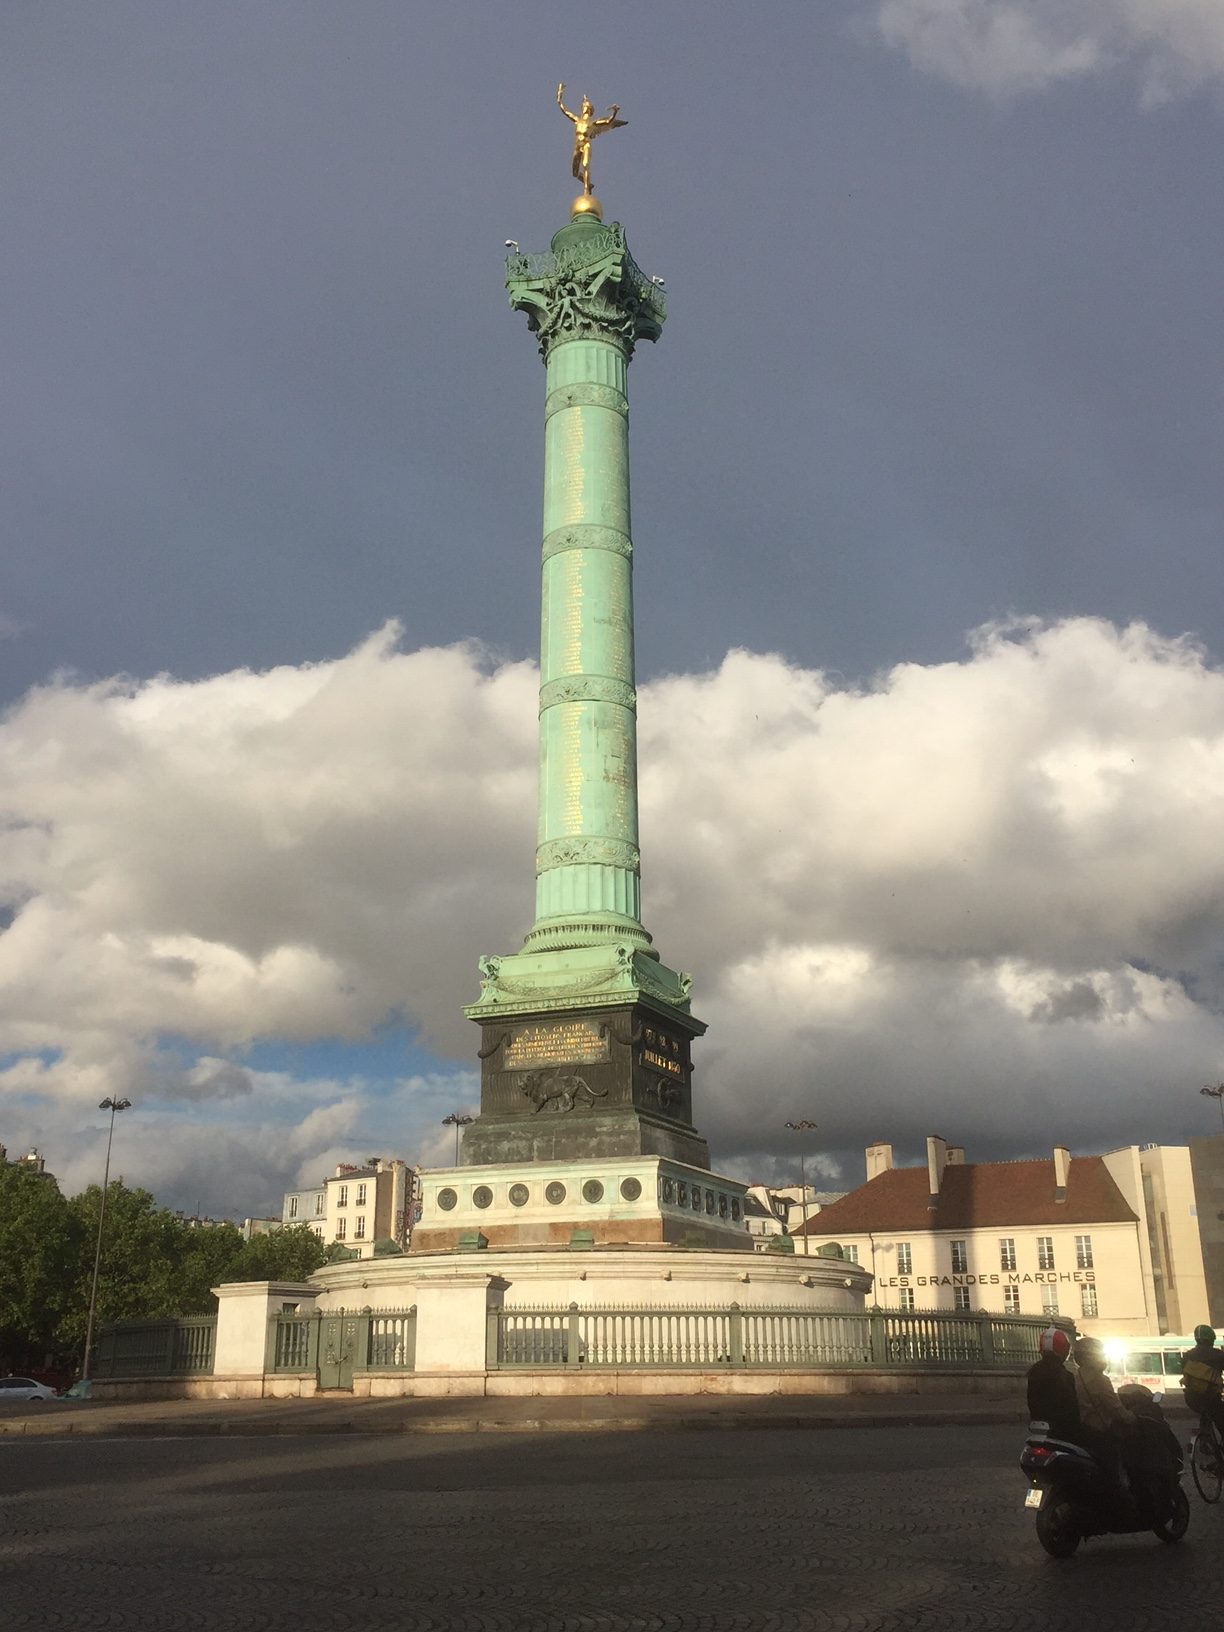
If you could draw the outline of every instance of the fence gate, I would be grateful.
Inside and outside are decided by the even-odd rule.
[[[358,1355],[358,1340],[368,1326],[368,1320],[356,1314],[341,1312],[322,1316],[319,1345],[318,1368],[319,1388],[352,1390],[354,1365],[366,1363],[364,1353]]]

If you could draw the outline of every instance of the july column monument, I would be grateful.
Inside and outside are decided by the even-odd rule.
[[[578,115],[565,108],[561,86],[557,103],[575,126],[574,173],[584,188],[546,254],[511,254],[505,272],[510,302],[536,338],[546,376],[535,918],[520,951],[481,959],[481,995],[464,1012],[481,1027],[481,1109],[463,1139],[461,1167],[450,1183],[431,1173],[414,1250],[467,1244],[678,1243],[750,1247],[742,1220],[742,1186],[710,1174],[708,1146],[693,1124],[691,1045],[706,1029],[690,1012],[690,978],[663,963],[642,921],[638,816],[627,374],[638,341],[658,341],[666,313],[661,285],[637,268],[619,223],[606,224],[590,183],[590,143],[598,134],[624,125],[615,106],[601,119],[585,97]]]

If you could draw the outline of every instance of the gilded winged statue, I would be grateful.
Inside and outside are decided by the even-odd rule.
[[[557,87],[557,103],[561,111],[575,125],[572,175],[582,183],[584,196],[593,194],[590,178],[590,155],[591,145],[596,136],[606,131],[625,126],[628,122],[619,118],[619,105],[611,105],[604,117],[597,116],[593,104],[584,96],[577,114],[568,109],[563,102],[564,82]]]

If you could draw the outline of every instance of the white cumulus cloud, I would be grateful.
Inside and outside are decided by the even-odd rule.
[[[789,1117],[811,1116],[825,1150],[844,1152],[876,1136],[912,1146],[933,1130],[984,1154],[1181,1137],[1203,1124],[1197,1087],[1224,1074],[1221,957],[1224,888],[1224,679],[1193,643],[1083,619],[985,628],[960,662],[901,665],[858,688],[771,656],[734,651],[711,673],[665,677],[641,689],[640,720],[645,917],[664,959],[695,974],[695,1010],[712,1028],[697,1052],[697,1117],[722,1161],[767,1170]],[[407,1021],[455,1071],[399,1089],[420,1146],[379,1152],[450,1159],[440,1111],[475,1101],[474,1032],[459,1011],[476,994],[478,954],[514,950],[531,919],[535,792],[535,670],[464,647],[402,652],[391,627],[338,661],[188,682],[54,682],[29,693],[0,725],[0,900],[11,920],[0,937],[0,1137],[13,1147],[37,1135],[68,1178],[96,1177],[97,1101],[110,1092],[158,1102],[160,1114],[125,1126],[127,1176],[186,1194],[210,1171],[239,1213],[338,1160],[363,1156],[377,1106],[361,1080],[299,1080],[242,1063],[246,1046],[361,1038],[387,1019]]]
[[[914,65],[965,87],[1004,97],[1099,73],[1126,72],[1138,79],[1143,99],[1149,106],[1224,80],[1224,0],[870,0],[867,9],[882,40],[906,52]]]

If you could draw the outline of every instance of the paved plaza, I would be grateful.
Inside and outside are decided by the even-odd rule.
[[[1224,1513],[1195,1502],[1187,1542],[1170,1549],[1145,1536],[1095,1540],[1065,1564],[1047,1560],[1022,1509],[1018,1430],[996,1426],[722,1432],[320,1435],[267,1438],[0,1438],[0,1627],[92,1629],[386,1632],[558,1632],[836,1629],[840,1632],[1095,1630],[1215,1632],[1224,1581]]]

